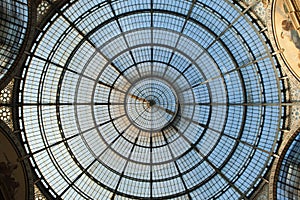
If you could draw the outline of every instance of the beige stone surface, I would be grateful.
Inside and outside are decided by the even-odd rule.
[[[300,40],[299,34],[295,29],[293,24],[288,13],[287,5],[285,4],[284,0],[278,0],[276,1],[275,1],[273,21],[274,25],[273,24],[274,29],[275,39],[278,45],[279,49],[283,49],[283,53],[282,54],[286,63],[297,77],[300,78]],[[298,48],[296,47],[296,43],[298,43],[299,44]]]

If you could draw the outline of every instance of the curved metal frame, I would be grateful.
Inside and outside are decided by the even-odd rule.
[[[246,103],[240,104],[235,104],[233,105],[229,103],[226,103],[227,109],[227,117],[228,115],[228,106],[243,106],[244,111],[242,112],[244,113],[243,120],[246,120],[247,106],[256,106],[257,104]],[[233,138],[236,140],[236,144],[234,148],[232,149],[232,153],[237,147],[239,142],[242,142],[240,141],[243,131],[243,126],[242,126],[239,132],[239,137],[237,138]],[[152,14],[155,12],[164,12],[169,13],[173,15],[181,15],[178,13],[176,13],[165,11],[150,9],[151,10],[143,11],[136,11],[139,12],[149,12]],[[208,159],[205,159],[206,162],[211,163],[211,164],[216,171],[215,173],[221,175],[223,178],[227,176],[221,172],[221,168],[214,167],[214,163],[213,165]],[[66,147],[69,148],[67,143],[67,139],[68,140],[81,134],[82,133],[79,133],[71,137],[67,138],[62,134],[62,138],[66,138],[64,140],[55,144],[60,144],[61,142],[65,143]],[[59,102],[59,91],[58,93],[58,97],[55,104],[57,111],[57,113],[59,113],[59,105],[64,105]],[[117,191],[117,187],[116,189],[111,191],[115,193],[116,194],[123,195],[128,197],[137,198],[139,198],[133,196],[124,194]],[[238,66],[240,65],[236,64],[236,68],[235,70],[241,75],[240,80],[242,80],[243,80],[240,72],[240,68],[248,66],[248,63],[247,65],[243,66]],[[197,142],[196,144],[191,144],[191,146],[190,150],[194,150],[199,153],[199,148],[198,150],[196,146]],[[244,98],[245,102],[247,102],[246,91],[245,93],[246,89],[243,81],[242,81],[243,85],[244,94]],[[259,59],[255,59],[249,63],[249,65],[250,65],[259,61]],[[87,170],[88,168],[81,167],[81,169],[84,173],[88,173]],[[120,18],[122,16],[116,16],[115,14],[115,18],[109,19],[113,21]],[[79,163],[71,151],[69,151],[70,154],[74,156],[71,157],[74,157],[74,162]],[[242,192],[235,188],[245,199],[246,195]],[[211,115],[211,107],[216,104],[211,103],[207,105],[211,106],[210,107],[210,111],[209,115]],[[221,133],[223,132],[225,128],[225,123],[222,130],[220,135],[219,140],[224,133]],[[181,194],[188,194],[188,193],[193,190],[189,189],[189,191],[186,187],[186,192]],[[232,187],[234,187],[234,183],[233,185],[230,180],[228,180],[228,184]],[[208,120],[208,124],[202,126],[205,128],[209,128],[209,121],[211,120]],[[45,146],[47,150],[52,145],[46,144],[45,142]],[[260,149],[255,145],[254,147],[252,144],[248,144],[255,149]],[[51,64],[51,57],[44,61],[46,61]],[[61,133],[63,133],[63,128],[61,127],[61,123],[59,123]],[[186,20],[194,20],[188,16],[187,16]],[[85,35],[84,39],[88,41],[88,37],[89,36]],[[218,38],[216,41],[221,41],[220,36],[215,37]],[[71,22],[72,28],[76,27],[76,25],[72,23]],[[269,104],[267,103],[265,104],[259,104],[262,106],[266,106]],[[61,77],[60,82],[62,82],[64,72]],[[124,171],[120,174],[122,178],[124,175]],[[60,66],[66,71],[67,67]],[[230,158],[226,158],[228,159],[224,162],[225,165]],[[226,75],[226,73],[221,73],[221,77],[222,76]],[[177,194],[170,196],[166,196],[169,197],[175,197]],[[75,181],[74,181],[69,185],[71,186],[73,185]],[[127,13],[123,15],[126,16],[124,15],[129,15],[132,13]],[[222,79],[224,82],[226,88],[226,83],[222,77]],[[76,47],[73,52],[75,53],[77,49]],[[234,59],[234,55],[231,55],[232,59]],[[177,167],[179,174],[181,174],[179,169]],[[112,85],[110,91],[112,91],[113,87]],[[113,62],[111,61],[108,63],[113,64]],[[279,84],[278,77],[277,79],[277,83]],[[39,82],[43,84],[43,81],[42,80]],[[269,152],[270,156],[273,152]],[[42,105],[38,103],[37,106],[38,106]],[[58,114],[58,120],[60,121],[59,116]],[[71,58],[74,56],[72,55],[69,57]],[[119,74],[121,75],[124,73],[122,72]],[[23,103],[19,105],[21,105],[25,106]],[[92,104],[87,104],[92,106],[94,105]],[[167,144],[169,143],[168,142],[165,138]],[[230,24],[229,28],[230,28],[232,24]],[[135,63],[136,67],[138,63]],[[170,65],[170,62],[166,64]],[[260,76],[262,77],[262,76],[259,71]],[[33,154],[37,152],[31,152]],[[229,49],[228,52],[226,53],[230,53]],[[205,158],[206,156],[201,155]],[[241,14],[239,17],[243,16]],[[79,43],[78,47],[78,49],[80,45]],[[32,55],[33,57],[37,55]],[[123,134],[119,133],[121,137],[121,135]],[[89,176],[93,179],[91,175]],[[98,183],[101,185],[100,181]],[[113,60],[114,59],[110,59],[108,60]],[[280,106],[280,103],[277,105]],[[51,154],[51,151],[48,152]],[[271,56],[267,56],[265,57],[269,57]],[[216,77],[214,78],[218,78],[220,77]],[[271,104],[269,105],[273,105],[275,104]],[[125,38],[124,34],[123,37]],[[227,92],[225,93],[228,95]],[[102,186],[106,187],[105,185]],[[202,27],[204,27],[203,24]],[[150,44],[153,45],[153,43]],[[111,120],[113,120],[112,117]],[[182,177],[182,175],[179,176]],[[230,73],[229,71],[228,74]],[[41,88],[43,87],[38,87]],[[264,88],[263,91],[265,90]],[[228,96],[227,98],[228,101]],[[262,116],[264,115],[263,113]],[[227,120],[226,118],[225,121]],[[198,187],[194,188],[195,189]],[[180,194],[182,193],[177,193]]]

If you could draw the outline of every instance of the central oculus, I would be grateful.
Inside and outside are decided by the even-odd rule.
[[[178,109],[178,99],[176,93],[172,87],[171,84],[160,78],[154,77],[147,77],[149,78],[140,79],[130,87],[126,95],[125,102],[125,108],[127,116],[132,123],[137,127],[142,130],[150,132],[157,131],[161,130],[170,125],[177,115]]]

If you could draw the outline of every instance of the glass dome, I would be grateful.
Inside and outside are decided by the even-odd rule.
[[[56,14],[49,21],[38,36],[26,63],[20,88],[20,115],[23,140],[33,166],[44,187],[54,198],[71,199],[165,199],[169,198],[184,199],[232,199],[247,198],[266,172],[277,143],[282,122],[281,100],[283,87],[280,82],[276,62],[270,53],[271,48],[255,20],[248,13],[249,7],[240,6],[229,0],[220,1],[154,0],[139,1],[135,0],[101,1],[97,0],[80,0],[71,2],[58,9]]]
[[[282,161],[281,166],[279,171],[279,175],[277,183],[277,199],[288,199],[295,200],[299,199],[300,193],[300,132],[299,132],[289,148],[288,149]]]
[[[0,80],[7,72],[11,67],[19,52],[23,43],[27,26],[28,17],[28,13],[27,0],[1,0],[0,5],[1,12],[0,13]]]

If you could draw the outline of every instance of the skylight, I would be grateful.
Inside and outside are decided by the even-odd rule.
[[[243,8],[228,0],[193,1],[181,0],[150,0],[142,1],[132,0],[104,1],[78,0],[67,4],[54,15],[37,38],[27,62],[20,90],[20,111],[22,120],[23,138],[33,165],[43,185],[55,197],[66,199],[98,199],[147,198],[164,199],[168,198],[187,199],[232,199],[247,198],[254,186],[259,183],[275,149],[281,126],[281,85],[276,64],[270,52],[270,47],[263,34],[248,13],[251,6]]]

